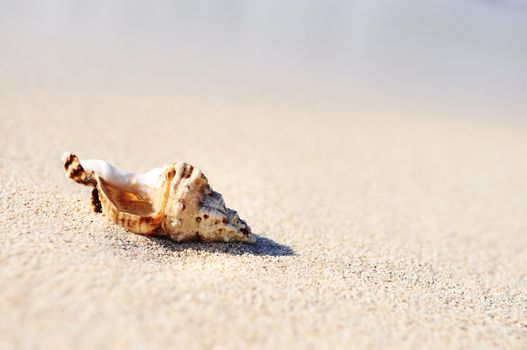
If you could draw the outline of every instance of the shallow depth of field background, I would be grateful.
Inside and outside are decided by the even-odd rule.
[[[160,93],[179,99],[199,99],[199,103],[214,106],[216,116],[227,113],[241,103],[254,105],[253,114],[264,114],[282,106],[299,109],[306,115],[321,112],[328,118],[364,115],[408,115],[423,118],[433,117],[522,118],[526,115],[527,65],[527,3],[521,0],[403,1],[316,1],[230,1],[219,3],[212,1],[182,2],[162,1],[148,4],[138,1],[69,1],[23,2],[3,1],[0,13],[0,69],[3,93],[25,88],[29,81],[38,81],[41,88],[94,90],[101,94],[123,93],[156,96]]]

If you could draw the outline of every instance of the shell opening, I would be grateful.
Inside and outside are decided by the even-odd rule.
[[[114,185],[109,183],[103,179],[99,178],[100,187],[105,193],[108,199],[121,211],[140,216],[149,215],[155,213],[156,209],[152,200],[148,193],[133,188]]]

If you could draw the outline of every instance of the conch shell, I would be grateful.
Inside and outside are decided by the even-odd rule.
[[[207,179],[200,170],[185,162],[171,163],[142,174],[129,173],[118,169],[103,160],[85,160],[81,162],[76,155],[66,152],[62,159],[68,177],[78,183],[93,187],[91,202],[94,212],[101,212],[114,222],[137,234],[153,234],[167,236],[171,239],[179,242],[199,239],[205,241],[235,241],[251,243],[255,240],[248,225],[238,215],[236,211],[227,208],[221,195],[211,189]]]

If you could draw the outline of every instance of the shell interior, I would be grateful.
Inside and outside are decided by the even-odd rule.
[[[142,191],[136,187],[125,187],[111,184],[103,179],[99,177],[99,184],[101,189],[118,210],[128,213],[141,216],[150,215],[156,212],[153,201],[150,196],[146,191]]]

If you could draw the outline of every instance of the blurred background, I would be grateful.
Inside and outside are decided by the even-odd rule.
[[[282,104],[308,113],[326,112],[328,117],[375,114],[401,114],[421,117],[448,116],[507,118],[524,118],[527,110],[527,2],[519,0],[334,1],[191,1],[157,1],[150,3],[139,1],[53,1],[2,1],[0,15],[0,69],[3,96],[16,89],[24,89],[29,81],[50,87],[116,92],[156,96],[160,93],[183,99],[199,99],[201,104],[213,105],[218,114],[242,104],[257,103],[259,113]]]

